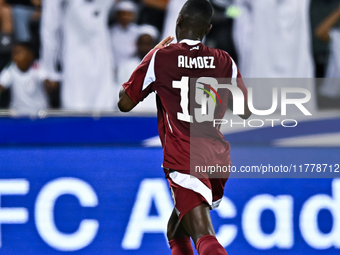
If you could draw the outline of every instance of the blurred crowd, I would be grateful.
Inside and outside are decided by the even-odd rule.
[[[21,115],[36,115],[42,110],[51,108],[73,111],[109,111],[116,110],[119,90],[150,49],[154,47],[163,36],[174,35],[177,16],[185,0],[23,0],[0,0],[0,108],[9,108]],[[215,10],[213,21],[213,30],[206,37],[204,43],[209,46],[227,51],[237,63],[244,78],[329,78],[315,80],[309,88],[315,92],[318,108],[340,108],[340,102],[340,46],[340,0],[211,0]],[[151,95],[134,111],[156,112],[155,97]]]

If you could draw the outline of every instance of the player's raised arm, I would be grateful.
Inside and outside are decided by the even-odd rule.
[[[139,87],[142,85],[140,77],[143,76],[144,78],[147,72],[150,59],[150,55],[155,54],[155,50],[158,50],[165,47],[171,43],[174,39],[174,37],[169,36],[164,39],[149,52],[142,62],[137,68],[131,77],[128,83],[124,84],[119,93],[119,98],[118,107],[120,111],[124,112],[128,112],[132,110],[138,103],[142,93],[144,94]],[[124,85],[130,88],[130,96],[126,91]],[[131,97],[135,96],[135,98]]]

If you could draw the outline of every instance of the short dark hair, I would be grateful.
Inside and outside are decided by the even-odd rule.
[[[28,41],[19,41],[15,43],[14,46],[19,46],[24,48],[28,51],[32,52],[35,58],[36,58],[37,54],[34,46],[33,43],[32,43]]]
[[[194,24],[200,26],[209,26],[214,12],[213,8],[209,0],[188,0],[184,5],[180,13],[183,17],[183,18],[189,22],[193,25]]]

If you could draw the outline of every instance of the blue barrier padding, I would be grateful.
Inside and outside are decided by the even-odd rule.
[[[0,118],[0,146],[5,146],[12,145],[16,146],[27,145],[78,145],[82,144],[89,145],[142,145],[143,141],[146,139],[158,136],[157,123],[156,117],[103,117],[99,118],[83,117],[52,117],[44,119],[4,118]],[[335,119],[317,120],[301,122],[294,128],[281,126],[258,128],[252,130],[242,131],[225,135],[226,140],[233,144],[270,145],[274,140],[278,139],[309,135],[340,132],[340,118]]]
[[[4,118],[0,118],[0,145],[56,145],[97,144],[101,145],[112,144],[132,144],[139,145],[145,139],[158,135],[157,124],[157,119],[154,117],[103,117],[98,119],[87,117],[63,117],[61,118],[31,119],[18,118],[20,119]]]

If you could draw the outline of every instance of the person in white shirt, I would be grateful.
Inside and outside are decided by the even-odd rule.
[[[239,56],[239,67],[243,77],[248,78],[314,78],[314,69],[312,56],[309,11],[310,0],[283,0],[279,1],[257,0],[236,0],[235,4],[241,11],[241,15],[235,19],[233,33],[236,48]]]
[[[269,109],[272,104],[272,92],[275,87],[279,92],[282,87],[293,86],[293,82],[300,87],[308,90],[312,96],[311,100],[304,105],[311,111],[316,110],[315,84],[313,79],[294,79],[297,78],[314,78],[314,66],[312,54],[312,48],[309,13],[310,0],[282,0],[278,1],[264,0],[235,0],[236,7],[240,9],[241,15],[235,19],[233,29],[233,35],[236,49],[239,61],[238,65],[243,78],[275,78],[276,80],[272,82],[267,82],[265,87],[263,80],[255,79],[251,79],[245,80],[246,86],[253,88],[254,107],[257,109]],[[291,81],[284,79],[276,79],[279,78],[295,78]]]
[[[113,4],[114,0],[43,0],[42,5],[41,35],[42,47],[42,66],[47,72],[49,80],[54,81],[61,80],[61,104],[63,109],[70,110],[85,110],[87,111],[112,110],[116,104],[117,100],[114,84],[114,69],[112,55],[108,53],[111,52],[109,28],[108,25],[108,17],[110,9]],[[60,76],[57,69],[59,61],[62,71]]]
[[[315,32],[317,37],[321,40],[325,42],[330,42],[330,54],[326,74],[326,78],[320,88],[320,94],[325,97],[331,99],[337,99],[337,102],[340,97],[340,36],[340,6],[331,14],[317,27]],[[336,104],[339,105],[339,103]]]
[[[16,114],[28,116],[37,115],[42,110],[46,109],[48,105],[46,90],[49,84],[44,82],[45,78],[44,73],[37,62],[34,61],[34,53],[32,48],[29,43],[23,42],[15,45],[12,51],[12,62],[0,73],[0,92],[7,88],[11,88],[11,98],[10,109],[15,111]]]
[[[137,49],[134,56],[130,58],[122,64],[118,66],[117,73],[117,84],[121,86],[124,83],[129,80],[130,77],[133,72],[141,62],[144,57],[157,43],[159,37],[159,33],[157,29],[150,25],[141,25],[139,28],[139,35],[137,39]],[[138,105],[140,106],[135,108],[131,111],[133,112],[157,113],[156,102],[156,98],[154,94],[144,99],[145,100]]]
[[[134,23],[136,17],[137,7],[133,2],[129,1],[122,1],[117,3],[114,7],[115,14],[117,22],[110,30],[111,42],[113,52],[113,56],[115,61],[115,66],[116,68],[130,58],[136,51],[136,45],[137,37],[139,33],[139,29],[138,25]]]

